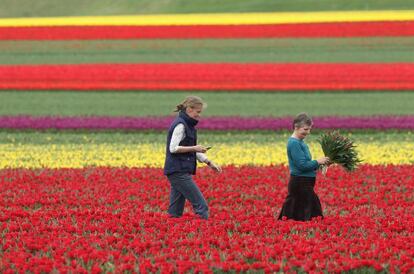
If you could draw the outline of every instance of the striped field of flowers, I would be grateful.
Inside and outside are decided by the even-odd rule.
[[[70,54],[55,64],[45,65],[41,63],[4,65],[0,65],[0,89],[5,90],[150,90],[230,90],[234,91],[249,90],[279,91],[312,90],[413,90],[413,66],[410,62],[392,61],[375,64],[368,62],[351,64],[339,61],[332,64],[315,62],[309,64],[298,61],[292,64],[276,60],[271,64],[263,64],[263,59],[252,58],[248,63],[242,63],[236,60],[228,63],[225,56],[211,64],[188,60],[184,62],[163,62],[156,64],[149,62],[140,64],[134,63],[118,64],[116,60],[97,60],[87,64],[74,64]],[[411,37],[410,27],[414,19],[414,11],[409,10],[387,11],[280,13],[242,13],[155,15],[93,17],[41,18],[12,18],[0,19],[0,43],[19,40],[21,44],[35,40],[41,40],[89,39],[132,40],[159,39],[198,39],[201,44],[205,38],[221,39],[238,38],[248,39],[257,38],[304,37],[303,32],[314,34],[308,36],[314,39],[323,39],[327,37],[340,37],[344,39],[351,37],[364,37],[368,39],[374,37]],[[171,27],[190,35],[186,37],[179,34],[175,37],[173,33],[166,29]],[[196,33],[206,33],[205,37],[192,36],[188,28],[194,28]],[[115,33],[114,37],[102,37],[99,32]],[[118,35],[126,32],[135,33],[136,36],[124,37]],[[321,32],[308,31],[306,27],[326,30]],[[258,31],[254,28],[268,28],[270,31]],[[281,28],[286,28],[285,35],[279,35]],[[255,52],[250,50],[247,54],[255,57]],[[240,26],[240,32],[230,36]],[[228,28],[227,33],[220,31],[223,27]],[[221,38],[213,33],[224,33]],[[171,33],[169,37],[162,34],[164,32]],[[153,33],[149,37],[142,33]],[[205,32],[202,27],[211,29]],[[65,32],[70,34],[64,39]],[[358,30],[367,29],[365,33]],[[15,37],[9,33],[17,33]],[[255,37],[248,33],[256,33]],[[79,31],[79,36],[73,35]],[[342,29],[348,30],[341,33]]]
[[[197,13],[158,15],[93,16],[0,18],[0,273],[281,273],[411,273],[414,269],[413,229],[414,115],[410,102],[414,88],[414,10],[369,11]],[[288,172],[286,150],[286,142],[291,133],[293,115],[305,110],[314,117],[314,131],[307,139],[313,158],[323,157],[323,153],[317,140],[321,132],[336,129],[353,139],[362,163],[355,172],[349,173],[337,166],[330,167],[326,177],[318,173],[316,191],[320,197],[325,217],[306,222],[277,221],[279,210],[287,194]],[[210,104],[199,124],[199,144],[213,147],[206,155],[223,167],[223,174],[215,174],[202,163],[195,178],[209,205],[210,217],[207,222],[196,218],[187,203],[182,219],[167,218],[169,184],[162,172],[165,154],[166,131],[173,118],[171,111],[184,97],[197,91]]]

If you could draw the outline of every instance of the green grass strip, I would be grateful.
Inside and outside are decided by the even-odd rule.
[[[23,115],[44,116],[48,115],[61,116],[77,116],[88,115],[111,116],[162,116],[171,115],[173,110],[186,96],[191,94],[200,96],[207,102],[208,106],[202,114],[206,116],[292,116],[300,112],[306,111],[313,116],[327,116],[331,115],[354,116],[385,115],[413,115],[414,92],[297,92],[293,93],[283,92],[278,93],[254,92],[114,92],[44,91],[40,92],[32,91],[0,91],[0,115]]]
[[[166,132],[159,131],[137,132],[109,131],[94,132],[86,131],[3,131],[0,131],[0,144],[36,144],[40,145],[51,144],[102,144],[106,143],[133,144],[161,143],[162,144],[166,142]],[[203,131],[199,130],[199,144],[207,144],[211,145],[219,143],[228,143],[251,142],[259,144],[286,141],[292,132],[284,131],[273,132],[269,131],[251,132],[239,131],[219,132]],[[414,142],[414,134],[409,131],[375,131],[371,132],[359,131],[343,131],[343,135],[350,137],[357,143],[378,142]],[[315,142],[322,132],[318,130],[314,130],[306,139],[310,142]]]
[[[180,13],[197,13],[238,12],[255,12],[298,11],[331,11],[354,10],[377,10],[400,9],[414,9],[414,2],[405,0],[319,0],[272,0],[274,1],[262,0],[238,1],[236,4],[234,0],[210,0],[196,1],[180,0],[164,1],[142,0],[138,1],[126,0],[93,0],[89,1],[77,0],[68,1],[58,0],[44,0],[40,1],[22,0],[17,1],[13,0],[2,0],[2,6],[8,7],[0,10],[0,17],[32,17],[65,16],[102,15],[135,14]]]
[[[197,62],[206,63],[229,62],[258,63],[339,63],[343,62],[350,63],[355,62],[359,63],[414,62],[412,51],[414,47],[414,37],[369,37],[367,38],[275,39],[201,39],[143,40],[107,40],[59,41],[0,41],[0,64],[71,64],[94,63],[184,63]]]

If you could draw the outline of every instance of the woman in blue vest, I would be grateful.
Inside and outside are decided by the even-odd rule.
[[[305,113],[301,113],[296,116],[293,122],[294,131],[292,135],[288,140],[287,147],[287,152],[290,174],[290,178],[288,186],[288,194],[281,211],[279,219],[291,219],[301,221],[306,221],[319,216],[323,217],[322,210],[319,198],[314,191],[314,187],[316,179],[316,173],[320,165],[329,164],[329,158],[325,157],[315,160],[312,159],[309,149],[304,140],[310,133],[313,123],[311,118]]]
[[[170,200],[168,214],[172,217],[178,217],[182,216],[186,199],[190,201],[196,214],[207,220],[209,215],[207,202],[192,177],[196,172],[196,160],[205,163],[211,168],[217,172],[221,172],[221,167],[209,160],[204,153],[208,150],[203,145],[197,145],[197,133],[196,126],[205,105],[201,98],[194,96],[188,96],[181,104],[177,105],[176,110],[178,115],[171,125],[168,131],[166,150],[166,156],[164,168],[164,173],[167,177],[171,185]]]

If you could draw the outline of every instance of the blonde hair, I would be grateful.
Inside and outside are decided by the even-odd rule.
[[[294,118],[293,123],[293,129],[298,128],[300,128],[304,126],[312,126],[313,124],[312,118],[307,114],[308,113],[303,112],[301,113],[300,113]]]
[[[203,102],[203,101],[200,97],[196,96],[187,96],[184,101],[177,105],[175,110],[174,111],[174,112],[185,111],[188,107],[190,108],[194,108],[198,106],[202,106],[200,107],[205,108],[207,107],[207,104]]]

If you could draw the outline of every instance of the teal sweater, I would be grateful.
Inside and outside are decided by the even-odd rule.
[[[316,160],[312,160],[310,152],[308,147],[302,140],[290,137],[287,144],[287,152],[289,164],[290,174],[296,176],[312,177],[316,177],[316,170],[318,169],[319,165]]]

